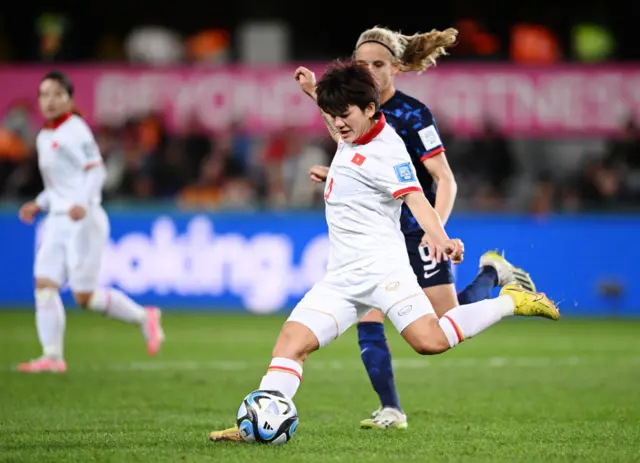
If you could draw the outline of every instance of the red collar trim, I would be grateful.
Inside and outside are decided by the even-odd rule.
[[[69,112],[62,115],[57,118],[50,121],[47,121],[44,126],[45,128],[54,130],[56,129],[70,118],[73,114],[73,112]]]
[[[379,135],[384,128],[386,124],[386,119],[383,113],[379,113],[379,118],[372,128],[364,134],[357,138],[353,143],[355,144],[364,145],[369,143],[375,138]]]

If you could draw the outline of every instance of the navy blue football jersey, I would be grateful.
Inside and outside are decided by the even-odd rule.
[[[444,149],[434,117],[428,107],[416,99],[400,91],[396,90],[392,98],[383,104],[380,109],[384,114],[388,124],[392,126],[403,140],[415,166],[419,182],[423,189],[425,195],[432,205],[435,205],[436,185],[433,179],[423,164],[424,160],[444,152]],[[423,234],[422,230],[406,205],[402,204],[401,229],[405,235],[417,233]]]

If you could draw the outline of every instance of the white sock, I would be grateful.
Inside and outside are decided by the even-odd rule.
[[[66,313],[62,302],[58,290],[51,288],[35,289],[36,325],[39,340],[45,357],[61,360],[63,359],[63,351],[64,335],[66,324]]]
[[[262,379],[259,388],[261,390],[273,390],[281,392],[291,399],[296,393],[302,378],[302,367],[295,361],[285,358],[273,358],[266,374]]]
[[[99,289],[93,292],[92,296],[89,302],[89,308],[94,311],[102,313],[109,317],[128,323],[143,324],[146,319],[147,314],[145,309],[136,303],[126,295],[117,289],[110,288],[108,289]]]
[[[440,326],[444,332],[448,340],[451,348],[466,339],[473,337],[499,321],[504,317],[514,315],[514,306],[513,299],[508,296],[500,296],[496,298],[485,300],[470,304],[459,306],[448,311],[439,321]]]

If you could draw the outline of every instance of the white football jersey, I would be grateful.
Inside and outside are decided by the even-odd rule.
[[[400,229],[401,197],[408,192],[422,191],[409,154],[403,141],[382,116],[370,131],[351,144],[340,141],[329,171],[325,188],[326,216],[329,231],[330,251],[327,269],[328,273],[340,273],[366,267],[372,273],[384,273],[399,265],[409,265],[404,237]]]
[[[44,184],[50,212],[67,212],[71,206],[78,204],[78,197],[85,181],[85,172],[90,168],[102,163],[102,158],[98,147],[90,128],[82,118],[73,113],[62,118],[39,132],[36,141],[39,168]],[[95,197],[89,199],[89,204],[101,204],[101,195],[98,191]]]

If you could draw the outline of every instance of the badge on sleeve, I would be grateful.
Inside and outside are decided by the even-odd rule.
[[[98,159],[101,157],[99,149],[97,145],[94,141],[88,141],[81,144],[81,149],[84,154],[87,161],[92,161]]]
[[[435,127],[432,125],[417,131],[424,146],[427,151],[442,145],[442,142]]]
[[[409,162],[400,164],[394,166],[394,168],[398,181],[404,183],[415,182],[416,180],[411,164]]]

